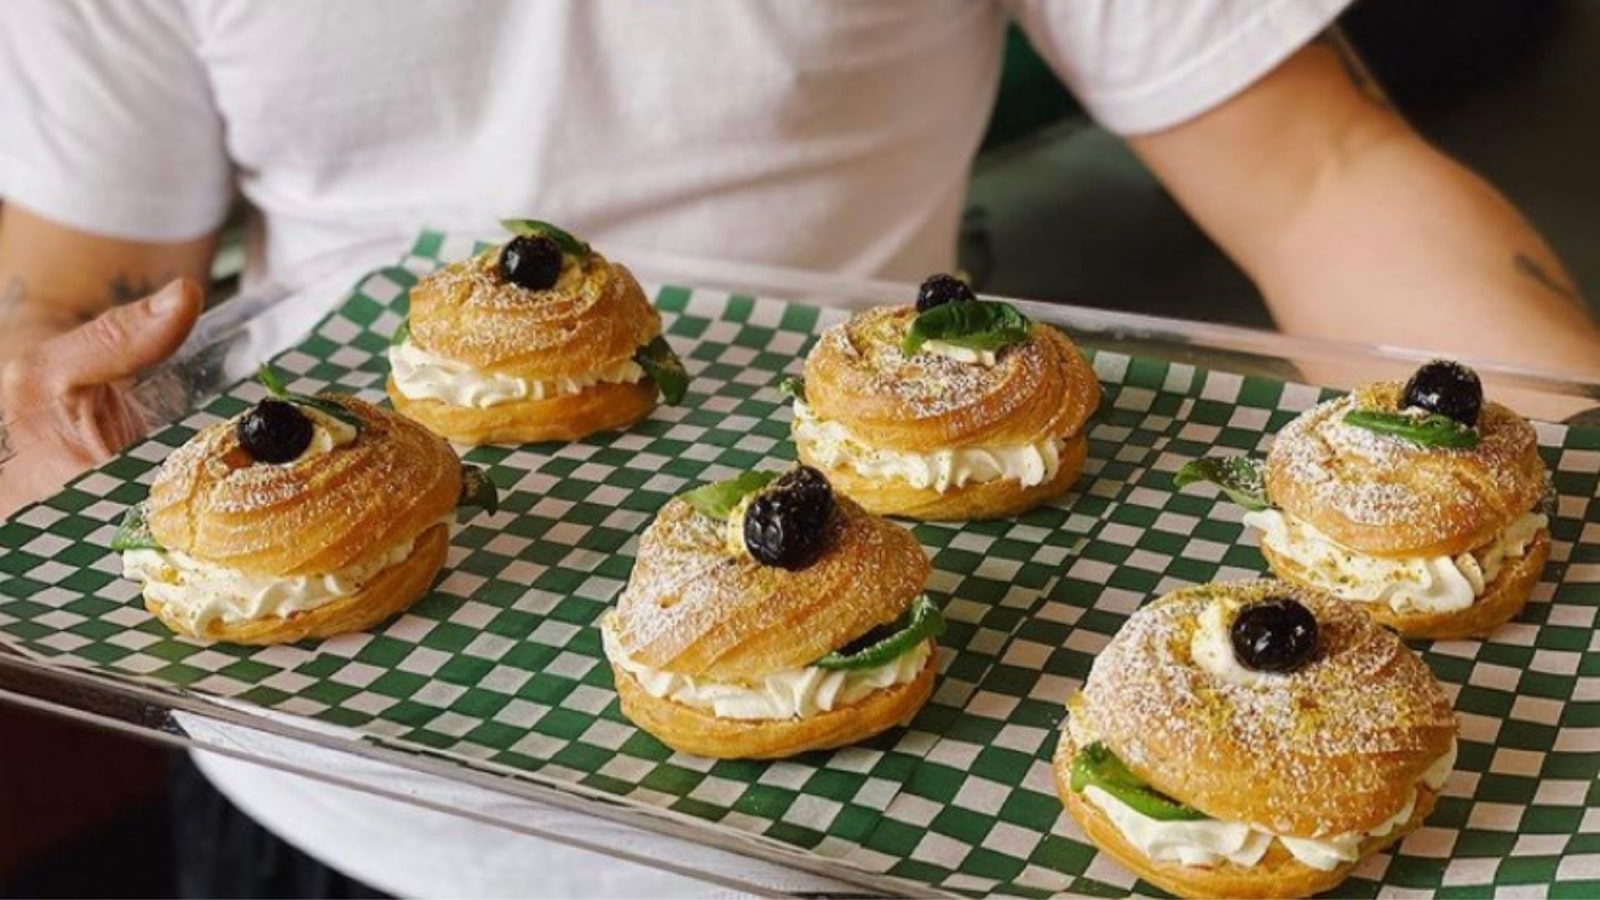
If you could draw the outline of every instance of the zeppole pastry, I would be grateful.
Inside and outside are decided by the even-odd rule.
[[[275,644],[365,630],[408,607],[425,593],[445,561],[450,524],[459,503],[494,509],[497,499],[493,486],[476,468],[464,467],[447,443],[404,417],[349,396],[327,394],[314,397],[288,393],[269,369],[261,377],[272,395],[233,420],[208,427],[170,455],[158,471],[146,502],[131,509],[111,546],[123,554],[124,575],[141,583],[146,608],[175,632],[198,639],[243,644]]]
[[[630,272],[565,232],[546,223],[510,220],[505,226],[517,233],[509,242],[443,268],[421,280],[410,292],[409,318],[393,338],[387,391],[397,409],[452,441],[468,445],[576,440],[601,431],[625,428],[644,418],[656,405],[658,393],[668,404],[681,402],[689,381],[683,366],[662,335],[661,319]]]
[[[985,519],[1017,514],[1066,492],[1080,473],[1088,447],[1082,427],[1097,405],[1101,391],[1095,373],[1074,345],[1058,329],[1029,321],[1009,304],[978,300],[962,281],[941,274],[923,283],[916,305],[867,310],[825,333],[806,359],[803,379],[785,382],[795,396],[793,434],[801,461],[822,470],[840,491],[872,513],[933,520]]]
[[[1221,482],[1235,500],[1248,507],[1244,523],[1261,531],[1261,549],[1276,575],[1362,605],[1375,619],[1407,636],[1448,639],[1487,634],[1520,612],[1539,578],[1550,549],[1549,518],[1543,507],[1550,487],[1531,424],[1506,407],[1484,400],[1480,380],[1471,370],[1454,362],[1436,361],[1422,366],[1408,382],[1375,383],[1307,411],[1279,432],[1263,466],[1245,458],[1200,460],[1179,472],[1179,485],[1201,479]]]
[[[1184,588],[1137,611],[1096,658],[1082,690],[1071,699],[1053,769],[1067,811],[1096,846],[1139,876],[1165,890],[1187,897],[1302,897],[1335,887],[1361,861],[1422,826],[1455,763],[1457,725],[1446,695],[1422,659],[1351,604],[1286,582],[1267,580]]]
[[[935,639],[944,627],[940,614],[922,592],[930,567],[919,544],[906,529],[871,515],[846,498],[836,497],[824,476],[802,466],[783,475],[755,472],[689,492],[668,502],[641,537],[635,567],[614,611],[602,619],[602,636],[625,716],[673,749],[702,756],[733,758],[776,758],[858,742],[910,721],[931,694],[935,673]]]

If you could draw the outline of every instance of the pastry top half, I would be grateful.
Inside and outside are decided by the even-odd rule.
[[[554,286],[536,291],[506,281],[497,270],[499,248],[492,248],[424,277],[410,292],[409,328],[412,341],[423,350],[467,364],[477,370],[533,381],[575,379],[631,359],[638,350],[662,332],[662,320],[629,270],[596,252],[566,256]]]
[[[1079,431],[1098,403],[1101,390],[1093,370],[1074,345],[1058,329],[1032,322],[1028,340],[997,350],[994,366],[976,365],[926,350],[907,357],[900,348],[917,311],[909,305],[868,310],[825,332],[805,362],[806,402],[819,417],[841,423],[856,434],[870,435],[874,446],[900,451],[923,452],[960,447],[1027,444],[1068,437]]]
[[[1424,662],[1393,635],[1347,603],[1276,580],[1198,586],[1175,592],[1136,612],[1097,658],[1081,693],[1069,704],[1075,735],[1081,727],[1105,743],[1136,775],[1161,792],[1218,819],[1249,823],[1279,835],[1314,837],[1368,831],[1391,817],[1408,799],[1425,773],[1451,750],[1457,728],[1448,698]],[[1209,608],[1224,621],[1244,605],[1270,597],[1288,597],[1314,614],[1318,629],[1316,656],[1296,671],[1253,675],[1222,674],[1195,647]]]
[[[920,545],[907,529],[871,515],[841,495],[825,527],[821,552],[813,562],[798,571],[764,565],[730,545],[727,523],[701,514],[679,497],[668,502],[641,538],[633,574],[618,603],[618,639],[630,657],[654,669],[723,682],[752,679],[773,672],[807,666],[875,628],[897,620],[923,592],[930,566]]]
[[[345,442],[312,450],[292,462],[277,464],[257,462],[241,445],[234,420],[207,427],[167,458],[152,485],[146,513],[150,531],[164,548],[182,552],[210,564],[255,574],[291,576],[330,573],[380,556],[398,544],[409,542],[453,513],[462,492],[462,463],[448,444],[405,417],[353,397],[328,394],[321,399],[341,405],[362,423]]]
[[[1299,416],[1279,433],[1266,461],[1266,494],[1286,513],[1305,521],[1347,548],[1379,556],[1435,556],[1460,554],[1483,544],[1535,506],[1546,493],[1547,478],[1532,425],[1509,409],[1494,402],[1484,403],[1476,424],[1477,446],[1461,449],[1429,447],[1346,423],[1343,418],[1353,409],[1396,412],[1404,390],[1400,382],[1382,382],[1365,387],[1345,397],[1323,403]]]

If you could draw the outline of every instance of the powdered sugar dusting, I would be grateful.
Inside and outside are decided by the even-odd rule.
[[[1352,831],[1382,820],[1394,810],[1370,810],[1348,800],[1366,795],[1393,795],[1399,804],[1430,762],[1443,752],[1456,726],[1447,698],[1421,659],[1350,604],[1280,582],[1265,580],[1238,584],[1207,585],[1179,591],[1135,613],[1096,660],[1075,711],[1133,767],[1156,785],[1216,815],[1221,812],[1205,801],[1244,805],[1260,813],[1255,823],[1277,833],[1306,836]],[[1243,685],[1212,675],[1192,659],[1190,645],[1202,611],[1214,603],[1241,603],[1271,595],[1293,596],[1314,612],[1319,624],[1319,656],[1298,672]],[[1233,797],[1243,785],[1255,795],[1247,801]]]
[[[1356,393],[1320,404],[1294,420],[1280,432],[1268,457],[1267,473],[1269,496],[1289,513],[1325,525],[1330,512],[1354,527],[1386,528],[1463,520],[1472,531],[1496,531],[1528,510],[1542,492],[1543,469],[1537,453],[1535,430],[1524,420],[1500,404],[1486,403],[1479,422],[1480,443],[1472,449],[1434,448],[1344,423],[1344,415],[1352,409],[1396,411],[1402,387],[1397,381],[1367,386]],[[1323,529],[1339,537],[1338,526]]]

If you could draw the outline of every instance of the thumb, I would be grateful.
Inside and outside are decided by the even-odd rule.
[[[64,383],[64,387],[85,387],[126,378],[169,357],[182,343],[195,324],[202,307],[202,292],[196,283],[185,277],[169,283],[159,291],[134,304],[114,308],[80,327],[52,338],[37,349],[39,363]]]

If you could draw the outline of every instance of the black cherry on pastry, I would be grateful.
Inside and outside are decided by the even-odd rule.
[[[760,563],[793,571],[805,568],[815,560],[823,548],[824,529],[834,510],[835,504],[831,487],[825,477],[815,468],[801,466],[780,477],[753,499],[746,510],[743,522],[744,541],[748,551]]]
[[[300,456],[310,444],[313,436],[313,426],[308,417],[292,403],[273,399],[263,399],[240,419],[236,427],[239,444],[257,461],[276,464],[289,462]]]
[[[502,248],[498,262],[499,274],[507,281],[531,290],[546,290],[553,286],[558,279],[562,268],[563,258],[560,246],[550,237],[517,235]]]
[[[915,307],[918,313],[953,302],[970,302],[976,299],[972,290],[965,282],[954,276],[946,274],[935,274],[924,280],[920,286]]]
[[[1231,642],[1237,659],[1247,669],[1263,672],[1287,673],[1299,670],[1316,656],[1318,628],[1315,616],[1302,604],[1291,598],[1273,596],[1245,606],[1238,611],[1230,629]]]
[[[1402,408],[1414,407],[1445,416],[1469,427],[1476,427],[1483,403],[1483,389],[1480,379],[1473,370],[1454,361],[1436,360],[1421,366],[1405,384],[1401,400]]]

